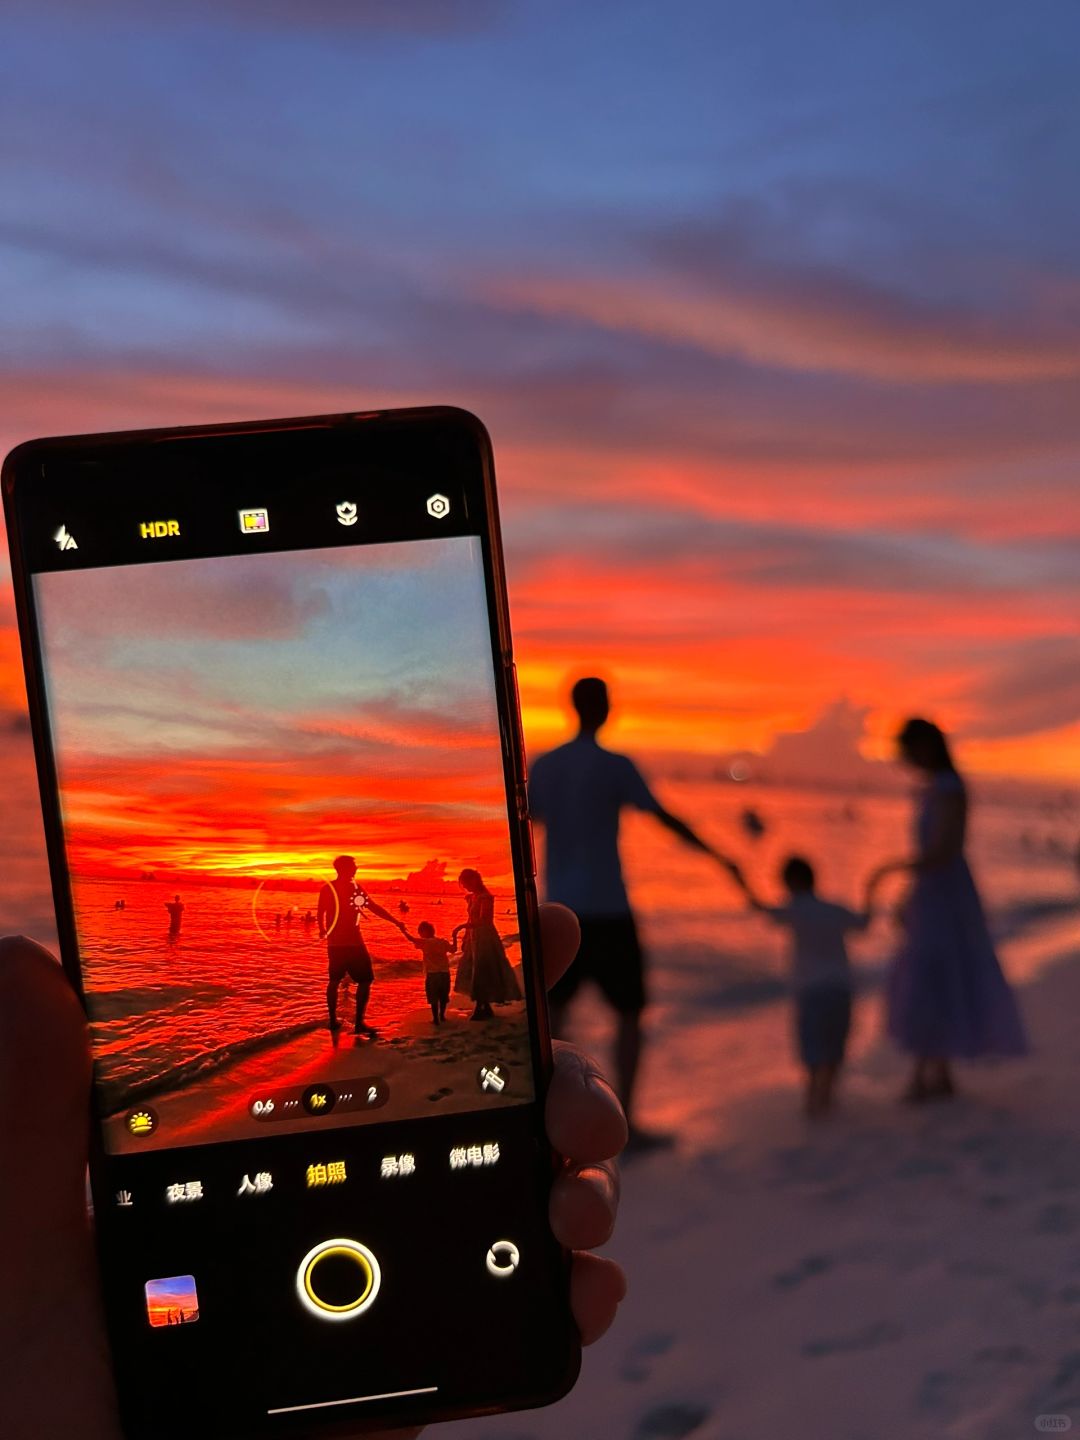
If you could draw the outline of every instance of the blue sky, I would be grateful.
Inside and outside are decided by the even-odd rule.
[[[170,758],[270,754],[276,761],[351,731],[353,748],[368,739],[378,751],[391,724],[399,727],[401,744],[439,747],[440,727],[448,746],[478,731],[497,766],[498,732],[479,542],[463,536],[454,540],[195,560],[153,566],[46,573],[36,581],[58,744],[80,755]]]
[[[633,273],[673,228],[744,225],[777,259],[835,265],[911,299],[1004,301],[1002,282],[1022,291],[1026,270],[1076,273],[1080,196],[1068,179],[1080,137],[1073,62],[1080,18],[1073,5],[681,4],[278,5],[278,24],[247,3],[150,7],[115,2],[89,7],[46,2],[18,7],[7,25],[3,76],[10,148],[3,170],[10,206],[4,233],[8,282],[5,359],[186,352],[213,343],[218,364],[269,343],[284,352],[321,336],[326,306],[355,301],[354,352],[388,343],[399,359],[425,300],[453,304],[453,274],[590,263]],[[304,272],[275,290],[274,274],[303,262]],[[471,363],[495,368],[495,355],[472,354]]]
[[[38,578],[52,726],[72,865],[77,873],[158,865],[235,873],[283,873],[352,846],[383,876],[408,873],[434,858],[483,856],[484,869],[504,876],[508,869],[506,801],[478,541],[461,537],[443,541],[216,558],[75,572],[52,571]]]
[[[1066,770],[1080,694],[1044,679],[1070,666],[1080,602],[1076,569],[1080,354],[1080,101],[1074,75],[1080,16],[1074,4],[650,3],[405,0],[224,0],[149,7],[130,1],[19,0],[9,11],[0,71],[8,145],[0,163],[8,203],[0,228],[0,437],[430,401],[461,403],[481,413],[496,440],[527,712],[536,735],[550,740],[562,726],[559,692],[575,669],[612,666],[623,680],[629,739],[663,748],[753,746],[808,724],[842,693],[867,710],[871,749],[909,706],[930,710],[966,739],[972,763]],[[759,671],[790,671],[789,654],[801,656],[791,694],[763,697]],[[0,667],[14,673],[10,601],[0,600]],[[682,701],[705,656],[725,682]],[[733,613],[755,655],[740,652]]]

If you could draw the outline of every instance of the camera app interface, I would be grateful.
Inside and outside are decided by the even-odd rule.
[[[64,831],[106,1149],[116,1155],[513,1106],[534,1095],[480,540],[458,536],[407,543],[229,556],[39,574],[35,577]],[[198,1311],[171,1292],[154,1313]]]

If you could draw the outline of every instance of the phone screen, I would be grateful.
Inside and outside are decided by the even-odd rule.
[[[94,460],[92,494],[69,454],[19,514],[39,725],[66,960],[75,960],[91,1028],[97,1144],[91,1177],[122,1408],[132,1435],[177,1434],[211,1417],[229,1433],[276,1433],[336,1422],[466,1413],[534,1402],[565,1388],[573,1365],[563,1260],[547,1230],[545,1194],[552,1170],[538,1115],[544,1053],[522,770],[507,652],[501,641],[497,533],[475,435],[443,420],[437,445],[425,424],[183,438],[158,451],[134,438]]]

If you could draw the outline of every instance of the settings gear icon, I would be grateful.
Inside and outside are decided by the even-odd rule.
[[[443,519],[448,515],[450,508],[450,501],[446,496],[440,493],[432,494],[427,500],[426,507],[429,515],[437,519]]]

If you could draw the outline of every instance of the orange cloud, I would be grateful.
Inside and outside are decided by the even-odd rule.
[[[978,467],[954,452],[913,462],[883,453],[873,464],[763,455],[746,460],[703,456],[674,432],[644,448],[616,446],[608,435],[546,441],[496,429],[513,616],[527,725],[535,749],[566,733],[565,690],[569,677],[587,670],[611,674],[617,683],[616,737],[639,750],[711,752],[728,748],[764,749],[773,732],[805,726],[841,693],[870,708],[872,732],[911,707],[938,713],[969,734],[971,763],[1033,774],[1076,775],[1078,753],[1068,714],[1011,737],[983,733],[1001,698],[986,690],[986,680],[1008,648],[1076,637],[1079,597],[1065,561],[1080,524],[1071,472],[1059,454],[1038,463],[1031,479],[1015,458]],[[94,375],[5,378],[0,386],[27,428],[43,431],[344,409],[357,401],[352,387],[167,375]],[[308,716],[312,734],[328,738],[391,740],[404,719],[387,713],[358,725],[343,716]],[[20,710],[22,686],[9,604],[0,614],[0,704]],[[442,776],[449,793],[462,799],[470,781],[454,764]],[[417,747],[437,739],[437,720],[413,716]],[[422,801],[431,784],[426,768],[415,777],[411,802]],[[402,404],[416,395],[385,394],[378,399]]]
[[[1021,381],[1073,380],[1080,376],[1080,339],[1045,324],[1040,327],[1020,319],[993,324],[980,315],[958,309],[898,302],[894,297],[847,280],[841,294],[808,276],[801,285],[783,281],[749,288],[740,274],[698,285],[645,273],[626,277],[537,275],[493,281],[484,287],[483,298],[512,310],[587,322],[620,334],[641,336],[694,348],[711,355],[808,372],[829,372],[905,384],[956,382],[1011,384]]]
[[[113,758],[69,757],[62,774],[62,797],[72,866],[77,874],[137,874],[146,869],[211,878],[236,877],[306,879],[325,871],[335,853],[354,853],[370,881],[386,881],[419,869],[434,856],[461,865],[472,863],[499,880],[510,874],[503,787],[488,774],[397,776],[375,770],[368,776],[347,775],[337,766],[321,770],[300,760],[273,765],[236,756],[226,762],[190,759],[165,765]]]

